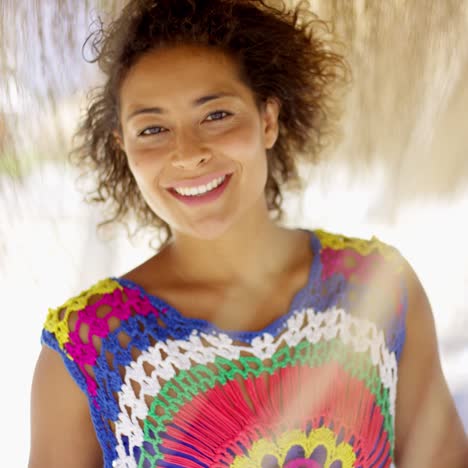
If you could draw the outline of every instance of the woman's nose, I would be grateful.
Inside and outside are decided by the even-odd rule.
[[[185,134],[178,137],[176,141],[176,146],[172,160],[172,163],[175,167],[183,169],[193,169],[207,162],[211,157],[211,153],[206,144],[203,143],[197,136]]]

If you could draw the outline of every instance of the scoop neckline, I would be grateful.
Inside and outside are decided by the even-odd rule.
[[[120,285],[137,291],[150,302],[152,306],[159,310],[164,310],[164,316],[170,318],[170,322],[175,323],[178,329],[185,327],[190,334],[196,330],[205,334],[226,335],[234,340],[245,341],[250,341],[254,338],[266,334],[275,335],[294,314],[300,311],[300,305],[302,297],[306,294],[316,289],[315,286],[320,277],[321,265],[320,253],[321,247],[321,243],[317,235],[315,230],[311,230],[299,228],[298,230],[309,233],[309,247],[312,253],[312,261],[309,268],[307,283],[295,293],[287,310],[282,314],[260,330],[231,330],[218,327],[209,320],[199,318],[187,317],[175,307],[161,298],[148,292],[139,284],[131,280],[120,277],[110,277]],[[313,300],[308,302],[313,309],[316,305]]]

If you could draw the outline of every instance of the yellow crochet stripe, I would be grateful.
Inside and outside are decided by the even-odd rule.
[[[396,265],[399,269],[403,268],[401,261],[401,255],[396,248],[382,242],[374,236],[369,240],[344,236],[339,234],[330,233],[320,229],[314,231],[324,248],[331,248],[335,250],[350,248],[362,255],[368,255],[376,250],[385,258]]]
[[[44,325],[44,329],[54,334],[62,350],[64,346],[69,340],[69,317],[72,312],[81,310],[87,306],[90,296],[100,295],[112,292],[117,289],[122,289],[119,283],[111,279],[105,279],[100,281],[88,289],[80,293],[79,295],[72,298],[67,301],[60,307],[53,309],[49,309],[47,317]]]
[[[343,468],[352,468],[356,460],[356,457],[351,446],[345,442],[336,445],[336,435],[328,428],[323,427],[311,431],[308,437],[304,432],[297,430],[290,431],[278,437],[276,443],[265,439],[261,439],[253,444],[247,456],[237,457],[231,465],[231,468],[257,468],[262,465],[263,458],[267,455],[272,455],[277,458],[279,466],[284,466],[287,452],[294,446],[299,445],[304,448],[305,456],[307,459],[319,445],[325,446],[327,453],[327,457],[323,468],[329,468],[334,461],[341,461]]]

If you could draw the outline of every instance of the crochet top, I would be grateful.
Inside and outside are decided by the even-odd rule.
[[[206,320],[185,317],[168,303],[144,291],[139,285],[121,278],[106,278],[58,308],[50,310],[42,333],[42,342],[60,353],[70,374],[88,398],[91,417],[103,452],[104,467],[269,468],[310,468],[393,467],[395,410],[398,363],[404,342],[407,293],[402,273],[402,258],[397,250],[373,237],[368,241],[316,230],[309,233],[313,258],[307,285],[298,291],[285,314],[260,331],[231,331],[219,329]]]

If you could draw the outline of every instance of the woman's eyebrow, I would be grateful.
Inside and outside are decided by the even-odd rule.
[[[238,98],[238,96],[234,94],[225,92],[222,92],[214,94],[207,95],[196,99],[192,102],[192,107],[197,107],[202,105],[210,101],[224,97],[233,97]],[[127,117],[127,121],[134,117],[138,115],[145,114],[163,114],[167,111],[163,108],[159,107],[147,107],[143,108],[139,108],[135,110]]]

